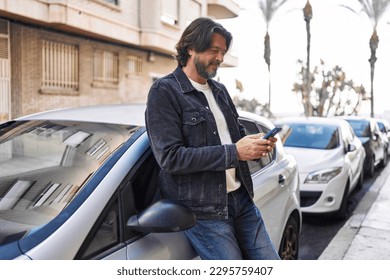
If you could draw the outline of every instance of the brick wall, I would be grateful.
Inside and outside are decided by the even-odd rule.
[[[173,58],[157,54],[154,62],[147,62],[148,52],[128,46],[114,44],[79,36],[69,35],[44,28],[25,24],[11,23],[11,82],[12,118],[41,111],[67,107],[72,107],[88,105],[120,103],[134,103],[145,102],[148,91],[155,76],[159,77],[170,72],[177,66]],[[42,69],[42,40],[79,46],[79,91],[74,94],[41,93]],[[119,83],[117,87],[105,88],[100,88],[92,85],[93,71],[93,51],[96,48],[119,53]],[[127,59],[129,55],[142,57],[142,71],[140,76],[132,77],[128,75],[128,64]]]

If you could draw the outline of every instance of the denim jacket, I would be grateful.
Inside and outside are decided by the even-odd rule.
[[[161,168],[159,179],[161,193],[163,197],[173,199],[190,207],[196,214],[198,219],[226,219],[228,214],[226,182],[226,169],[236,168],[236,173],[243,187],[247,189],[248,193],[253,197],[253,186],[247,162],[238,160],[235,144],[222,145],[218,133],[216,122],[204,94],[196,90],[179,66],[174,72],[156,81],[152,86],[149,92],[145,117],[148,134],[153,152]],[[225,117],[233,144],[245,135],[245,129],[238,121],[238,114],[232,101],[224,85],[210,79],[208,83]]]

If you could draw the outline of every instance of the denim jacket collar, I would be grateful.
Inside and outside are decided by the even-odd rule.
[[[188,93],[193,91],[196,90],[191,83],[189,79],[182,69],[182,67],[178,66],[173,73],[173,74],[181,89],[182,93]],[[222,90],[218,84],[216,84],[214,80],[208,78],[207,82],[209,85],[211,89],[214,94],[219,94]]]

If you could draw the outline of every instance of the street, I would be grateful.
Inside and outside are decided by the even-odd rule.
[[[299,260],[317,260],[329,243],[348,219],[342,221],[326,215],[303,215],[302,232],[300,237]],[[356,209],[361,200],[377,179],[381,179],[380,175],[390,171],[389,165],[384,168],[378,168],[373,178],[365,178],[363,188],[359,190],[354,190],[349,199],[349,216],[351,216]],[[368,211],[370,207],[364,208]],[[388,176],[382,176],[382,178],[386,178]]]

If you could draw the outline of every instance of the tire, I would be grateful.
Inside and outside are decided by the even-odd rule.
[[[384,156],[382,160],[381,165],[384,169],[385,168],[388,162],[387,147],[384,152]]]
[[[348,216],[348,201],[349,183],[346,184],[342,199],[339,210],[335,213],[335,217],[340,220],[345,220]]]
[[[370,164],[369,162],[369,166],[367,170],[367,174],[371,179],[374,175],[375,171],[375,160],[374,155],[371,159]]]
[[[279,255],[282,260],[296,260],[298,259],[299,249],[299,232],[298,223],[294,217],[290,216],[284,229],[282,239],[279,248]]]
[[[363,167],[360,173],[358,181],[356,187],[357,190],[361,190],[363,188],[364,180],[364,172]]]

